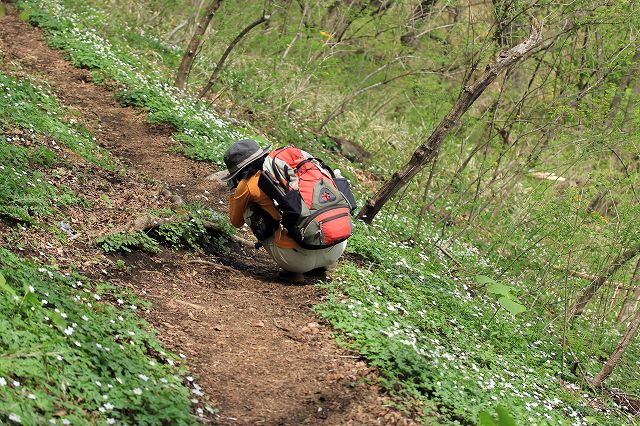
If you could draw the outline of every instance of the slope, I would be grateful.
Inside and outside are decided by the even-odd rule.
[[[146,317],[160,332],[160,337],[169,348],[187,355],[189,367],[195,372],[204,391],[221,411],[218,422],[240,424],[297,424],[325,422],[329,424],[368,423],[404,423],[410,421],[384,405],[388,400],[380,394],[379,388],[361,384],[372,371],[353,354],[336,346],[327,327],[320,325],[310,308],[322,300],[323,294],[313,286],[286,286],[276,281],[275,266],[263,253],[250,251],[235,245],[230,255],[217,258],[190,253],[166,250],[155,256],[136,253],[125,258],[126,268],[120,269],[108,264],[85,264],[85,273],[96,276],[106,273],[112,282],[129,289],[154,303]],[[203,201],[224,213],[226,189],[210,178],[212,171],[207,165],[184,158],[172,151],[172,127],[145,123],[143,114],[135,109],[119,107],[105,87],[92,84],[89,72],[71,67],[60,52],[47,47],[40,32],[23,23],[13,11],[0,19],[0,50],[4,59],[2,67],[12,72],[28,73],[49,83],[66,107],[79,112],[79,119],[96,135],[98,143],[123,159],[142,181],[162,182],[187,201]],[[84,264],[73,254],[81,250],[86,258],[95,255],[95,248],[72,245],[61,254],[50,253],[76,267]],[[127,178],[119,186],[120,191],[127,191]],[[80,216],[75,219],[81,222],[88,218]]]

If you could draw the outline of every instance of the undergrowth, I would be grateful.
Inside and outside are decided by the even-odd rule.
[[[329,301],[317,307],[317,311],[340,331],[339,341],[357,351],[382,373],[381,381],[389,391],[419,402],[424,414],[423,421],[469,424],[477,423],[482,412],[493,413],[498,405],[503,406],[518,424],[544,425],[549,424],[621,424],[625,416],[613,404],[592,391],[563,365],[563,350],[560,344],[558,325],[531,312],[513,316],[498,304],[488,289],[469,277],[456,277],[446,257],[432,246],[416,247],[388,240],[388,230],[360,227],[350,241],[347,250],[362,259],[358,264],[348,263],[339,269],[337,279],[327,287],[332,291]],[[470,263],[477,254],[472,247],[460,244],[451,248],[457,256]],[[486,269],[486,260],[479,258],[474,266],[479,269]]]
[[[184,248],[208,253],[227,254],[229,250],[228,245],[229,238],[235,231],[226,218],[200,205],[188,205],[179,212],[173,209],[164,209],[160,211],[155,211],[153,217],[157,218],[159,224],[145,231],[125,232],[118,232],[106,235],[96,240],[97,245],[106,253],[127,253],[136,250],[140,250],[157,253],[162,245],[174,249]]]
[[[108,170],[115,170],[115,166],[107,151],[98,146],[95,141],[95,137],[83,126],[79,123],[71,124],[63,119],[65,111],[54,96],[46,93],[44,89],[25,81],[13,78],[0,72],[0,125],[0,129],[7,131],[13,131],[15,140],[30,145],[40,146],[45,145],[63,157],[67,155],[61,148],[66,147],[87,160]]]
[[[77,199],[74,194],[62,188],[57,188],[48,181],[40,171],[33,169],[29,166],[45,166],[50,164],[55,158],[54,154],[46,148],[42,147],[34,149],[29,149],[8,143],[5,138],[0,136],[0,217],[11,222],[34,223],[37,217],[52,214],[54,210],[54,205],[68,205],[74,203]]]
[[[134,314],[139,303],[129,297],[124,300],[110,285],[93,283],[80,275],[63,273],[22,259],[4,249],[0,249],[0,349],[3,355],[0,359],[0,423],[45,424],[192,424],[196,423],[190,412],[189,390],[181,384],[185,371],[179,358],[163,350],[149,325]],[[119,308],[102,302],[103,298],[113,299]]]
[[[159,245],[157,241],[150,237],[144,231],[138,231],[134,232],[119,232],[106,235],[98,238],[96,241],[97,246],[106,253],[111,253],[124,252],[129,253],[135,250],[140,250],[155,253],[159,252]]]
[[[180,358],[164,351],[150,326],[135,313],[144,302],[129,295],[120,294],[116,288],[106,283],[95,283],[80,275],[60,272],[53,267],[30,262],[0,247],[0,424],[62,424],[85,425],[101,424],[182,425],[197,423],[192,410],[194,400],[183,380],[186,370]],[[66,207],[89,202],[55,180],[62,176],[68,176],[71,164],[90,162],[104,169],[116,170],[115,164],[107,152],[96,145],[94,137],[82,126],[64,118],[65,112],[56,99],[35,83],[14,78],[0,72],[0,226],[18,239],[33,229],[22,225],[34,225],[53,239],[70,226],[64,220],[54,225],[51,220],[65,219]],[[114,304],[102,303],[102,299],[110,300]],[[204,414],[202,408],[197,408],[198,415]],[[14,249],[25,250],[18,244]]]
[[[393,215],[387,227],[367,230],[359,228],[347,247],[361,262],[346,265],[339,270],[338,279],[329,285],[333,297],[317,310],[340,331],[340,341],[358,351],[382,373],[382,381],[389,391],[419,402],[424,414],[423,421],[456,424],[472,424],[503,406],[519,424],[619,424],[629,419],[608,399],[593,391],[567,368],[556,322],[541,310],[526,311],[516,316],[506,312],[486,286],[478,285],[478,274],[496,275],[497,266],[480,256],[474,247],[456,242],[451,248],[456,257],[463,260],[469,269],[458,272],[465,277],[457,277],[442,252],[435,249],[425,237],[421,248],[391,241],[403,238],[396,228],[407,230],[412,219]],[[177,129],[175,137],[181,151],[192,158],[219,162],[227,145],[245,133],[224,122],[210,112],[206,105],[176,95],[168,77],[149,67],[123,42],[95,30],[107,19],[106,12],[66,0],[25,0],[20,3],[24,18],[44,29],[52,46],[62,49],[76,66],[90,69],[96,81],[115,82],[119,103],[147,109],[149,122],[169,123]],[[187,219],[158,227],[145,235],[119,235],[107,237],[111,248],[126,250],[128,238],[138,242],[147,238],[173,247],[197,245],[202,226]],[[306,141],[291,127],[278,126],[281,135],[302,145]],[[444,210],[455,214],[455,203],[446,199]],[[517,283],[508,282],[519,298]],[[553,303],[556,294],[542,295]],[[638,355],[632,356],[637,369]],[[629,353],[638,354],[637,347]]]
[[[33,25],[41,27],[48,36],[47,41],[53,47],[63,50],[73,65],[91,70],[95,81],[106,81],[115,82],[117,87],[116,99],[124,106],[135,106],[148,111],[147,121],[151,123],[164,123],[173,126],[177,131],[173,136],[178,150],[193,159],[210,161],[221,164],[224,151],[229,144],[250,134],[245,130],[234,126],[218,117],[204,102],[195,102],[189,98],[176,93],[171,81],[157,70],[150,70],[117,36],[110,40],[98,34],[94,29],[103,19],[101,12],[87,7],[79,14],[66,7],[69,1],[50,0],[44,1],[24,0],[19,3],[22,12],[21,17]]]

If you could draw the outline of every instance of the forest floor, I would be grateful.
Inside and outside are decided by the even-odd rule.
[[[170,350],[186,354],[188,366],[219,413],[212,421],[222,424],[411,424],[413,420],[390,406],[394,403],[377,385],[366,384],[377,376],[357,355],[337,346],[329,327],[321,323],[311,308],[323,300],[324,294],[312,281],[301,285],[287,285],[278,281],[276,264],[264,253],[233,244],[230,255],[217,257],[182,251],[164,250],[158,254],[134,253],[121,258],[126,261],[126,269],[114,267],[115,261],[103,257],[95,246],[80,239],[49,253],[52,244],[42,244],[41,249],[64,265],[129,289],[152,303],[150,310],[143,314],[159,331],[159,337]],[[105,86],[93,84],[89,71],[75,68],[66,61],[62,53],[47,46],[40,30],[25,24],[14,12],[0,18],[0,68],[15,75],[22,75],[48,83],[68,110],[77,112],[77,119],[96,135],[98,143],[128,166],[126,175],[102,176],[103,185],[82,188],[84,196],[98,200],[107,192],[113,205],[88,214],[79,212],[70,219],[79,228],[96,228],[96,236],[109,223],[116,225],[131,219],[115,206],[131,207],[131,203],[145,203],[160,197],[158,189],[164,184],[188,202],[196,200],[224,213],[229,191],[213,178],[214,170],[207,164],[190,160],[172,151],[172,127],[146,123],[144,112],[119,106]],[[87,261],[101,257],[104,263]]]

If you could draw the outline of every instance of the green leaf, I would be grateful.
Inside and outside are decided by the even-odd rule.
[[[498,425],[501,426],[517,426],[515,421],[514,419],[509,413],[506,408],[500,405],[496,406],[496,408],[498,415]]]
[[[527,310],[525,306],[517,302],[506,296],[498,298],[498,303],[509,312],[514,315],[524,312]]]
[[[39,301],[37,296],[32,292],[31,291],[27,291],[23,299],[23,303],[24,303],[29,306],[38,306],[40,305],[40,301]]]
[[[483,411],[479,413],[478,426],[497,426],[496,422],[495,421],[490,414],[485,411]]]
[[[6,280],[4,276],[0,272],[0,290],[1,290],[7,293],[11,296],[16,296],[16,294],[14,290],[6,283]]]
[[[59,313],[55,312],[52,312],[49,316],[51,320],[55,325],[61,329],[65,329],[67,326],[67,324],[63,317]]]
[[[511,292],[513,289],[513,287],[502,284],[497,282],[493,282],[488,286],[487,291],[493,294],[501,295],[510,298],[511,296]]]
[[[480,284],[484,284],[495,283],[495,280],[487,276],[481,275],[477,275],[475,278],[476,281]]]
[[[23,10],[19,15],[19,18],[23,21],[27,23],[31,15],[31,11],[29,10]]]

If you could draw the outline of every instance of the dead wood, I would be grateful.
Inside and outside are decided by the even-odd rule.
[[[530,37],[513,47],[500,53],[494,62],[488,65],[485,70],[476,80],[473,84],[464,87],[452,109],[440,122],[426,142],[419,146],[408,163],[395,173],[389,181],[369,200],[358,214],[358,218],[367,223],[371,223],[377,214],[387,202],[417,174],[432,161],[444,140],[458,123],[462,116],[485,90],[497,77],[502,72],[510,68],[539,45],[542,39],[541,32],[541,25],[533,18]]]

